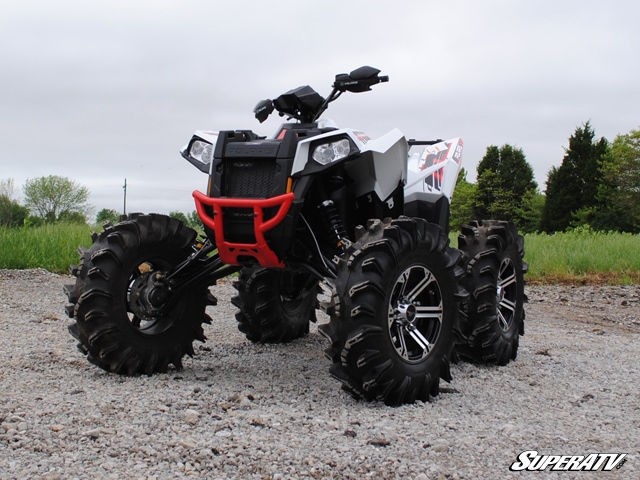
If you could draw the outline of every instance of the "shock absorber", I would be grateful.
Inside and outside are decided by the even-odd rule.
[[[321,213],[322,218],[330,240],[332,241],[336,249],[340,249],[343,245],[343,238],[347,237],[346,231],[344,227],[341,219],[333,201],[331,200],[324,200],[318,207]]]

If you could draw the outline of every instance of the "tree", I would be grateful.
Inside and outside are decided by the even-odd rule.
[[[29,216],[29,209],[20,205],[16,200],[16,190],[13,177],[4,180],[0,180],[0,226],[18,227],[24,225]]]
[[[542,215],[545,203],[545,196],[536,190],[528,190],[522,200],[521,206],[516,209],[515,213],[519,230],[523,233],[533,233],[540,230]]]
[[[187,217],[189,222],[189,226],[194,229],[199,231],[203,229],[203,225],[202,221],[198,215],[197,211],[193,210]]]
[[[459,231],[463,225],[466,225],[469,221],[473,219],[474,213],[476,194],[476,185],[467,181],[467,172],[463,167],[459,173],[452,199],[451,206],[450,227],[452,231]]]
[[[11,201],[15,201],[16,191],[13,178],[9,178],[5,180],[0,180],[0,197],[5,197]]]
[[[534,179],[533,169],[528,163],[522,150],[509,145],[505,145],[499,148],[495,146],[488,147],[485,155],[479,164],[477,170],[476,202],[474,212],[476,218],[483,219],[510,220],[517,224],[521,223],[521,214],[526,196],[531,195],[537,191],[537,184]]]
[[[103,209],[99,211],[96,217],[96,223],[101,224],[108,223],[106,222],[117,223],[120,218],[120,214],[116,210],[103,208]]]
[[[198,231],[201,231],[203,227],[202,223],[196,211],[195,210],[188,214],[177,211],[173,211],[169,213],[169,216],[176,218],[182,221],[185,225]]]
[[[32,180],[28,179],[23,188],[26,206],[30,208],[33,214],[44,219],[48,222],[55,222],[65,217],[70,218],[74,213],[85,217],[91,212],[91,207],[88,202],[90,192],[87,187],[81,185],[76,182],[65,177],[52,175],[45,177],[39,177]]]
[[[590,213],[589,220],[593,229],[627,231],[636,233],[640,232],[640,128],[623,135],[618,135],[612,143],[607,153],[602,159],[599,172],[601,180],[596,197],[599,203]]]
[[[584,214],[579,210],[590,210],[599,202],[596,198],[600,181],[599,166],[609,147],[606,139],[602,138],[596,141],[594,132],[588,121],[582,128],[578,127],[570,138],[568,147],[560,167],[553,167],[548,174],[546,186],[546,199],[541,224],[542,229],[547,232],[562,231],[568,227],[576,224],[576,219],[583,218]]]
[[[181,221],[187,226],[189,226],[189,221],[187,217],[183,212],[177,211],[170,211],[169,216],[177,219]]]
[[[83,214],[79,212],[75,211],[70,211],[66,210],[61,212],[56,221],[75,224],[86,224],[88,218]]]
[[[23,226],[25,219],[29,217],[29,212],[27,208],[20,205],[16,202],[11,200],[8,196],[0,193],[0,226],[5,226],[14,227]]]

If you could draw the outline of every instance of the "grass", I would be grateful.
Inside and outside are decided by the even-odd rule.
[[[569,232],[551,234],[525,234],[525,260],[529,265],[529,272],[527,276],[529,283],[609,284],[636,284],[640,282],[640,235],[617,233],[594,232],[587,229],[577,229]]]
[[[77,250],[80,245],[87,247],[91,245],[91,233],[93,229],[89,225],[67,224],[47,224],[39,227],[23,228],[14,228],[0,227],[0,269],[18,269],[41,268],[58,273],[68,273],[70,265],[77,265],[79,261]]]
[[[571,231],[552,234],[537,233],[524,235],[525,254],[524,261],[530,266],[525,277],[528,284],[615,285],[640,284],[640,235],[611,232],[595,232],[587,228],[579,228]],[[452,246],[457,246],[457,233],[452,232],[450,236]]]
[[[551,234],[525,234],[525,260],[529,266],[529,272],[526,277],[529,284],[543,283],[588,284],[640,284],[640,235],[594,232],[587,229],[577,229],[570,232]],[[38,227],[16,229],[0,227],[0,269],[13,269],[43,268],[56,273],[68,273],[70,265],[76,265],[79,260],[77,249],[79,245],[88,247],[92,244],[90,234],[96,228],[85,225],[69,224],[50,224]],[[456,235],[452,234],[452,246],[457,245]]]

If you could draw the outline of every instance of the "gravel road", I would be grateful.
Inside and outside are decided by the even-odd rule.
[[[237,331],[229,299],[233,290],[226,280],[212,289],[220,304],[210,311],[215,323],[204,328],[209,342],[196,345],[197,356],[184,362],[185,369],[151,377],[122,377],[104,372],[86,362],[68,333],[62,286],[73,279],[40,270],[0,270],[0,479],[171,479],[188,477],[212,479],[343,478],[407,479],[590,478],[589,474],[570,472],[510,472],[509,467],[523,451],[536,450],[541,455],[587,455],[593,453],[627,453],[622,466],[597,478],[640,478],[640,424],[638,351],[640,344],[640,286],[608,287],[529,286],[526,327],[517,360],[503,368],[461,363],[452,367],[453,379],[432,402],[392,408],[376,403],[357,402],[342,392],[328,373],[329,362],[322,353],[326,341],[314,326],[307,337],[283,346],[252,345]]]

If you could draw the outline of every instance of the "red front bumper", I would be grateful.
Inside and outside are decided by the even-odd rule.
[[[289,193],[266,199],[246,198],[212,198],[197,190],[192,193],[195,200],[197,213],[204,224],[215,232],[215,242],[221,259],[225,264],[236,265],[240,264],[239,257],[245,256],[254,257],[262,267],[284,267],[284,264],[266,242],[264,233],[277,225],[285,218],[294,199],[294,193]],[[252,244],[229,242],[225,240],[223,221],[223,208],[244,208],[253,210],[254,224],[254,231],[256,243]],[[264,219],[264,208],[278,207],[277,213],[266,221]],[[205,205],[213,208],[213,217],[205,209]]]

